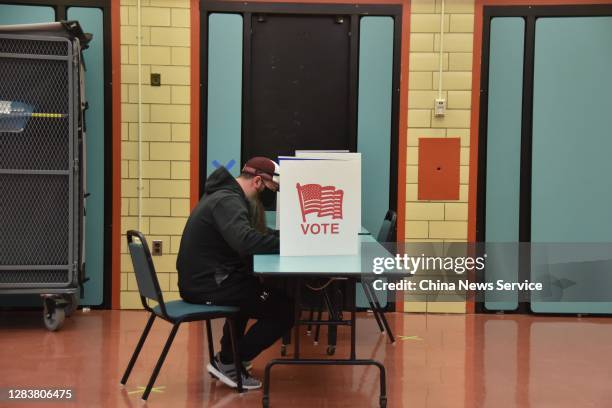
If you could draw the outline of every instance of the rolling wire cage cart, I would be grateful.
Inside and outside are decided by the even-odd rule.
[[[81,51],[86,48],[92,36],[84,34],[77,21],[7,26],[0,26],[0,295],[17,294],[40,294],[43,300],[45,326],[51,330],[60,329],[65,317],[76,310],[85,279],[84,248],[85,198],[84,152],[85,134],[84,62]]]

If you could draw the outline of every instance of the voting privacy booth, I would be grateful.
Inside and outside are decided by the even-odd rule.
[[[354,153],[297,152],[295,157],[279,157],[282,184],[277,205],[277,217],[280,221],[279,225],[282,230],[280,248],[280,256],[337,255],[356,255],[359,250],[358,234],[361,228],[361,154]]]
[[[380,407],[386,406],[386,392],[385,369],[383,364],[371,358],[358,358],[356,350],[356,333],[357,285],[369,287],[362,279],[362,244],[366,243],[378,249],[381,254],[389,255],[379,243],[361,227],[361,153],[297,151],[295,157],[279,156],[280,191],[277,197],[277,218],[280,231],[280,254],[254,255],[253,271],[258,276],[294,276],[293,286],[296,311],[293,333],[294,352],[292,358],[274,359],[266,365],[264,374],[263,407],[269,404],[271,368],[277,365],[357,365],[378,367],[380,374]],[[300,326],[317,326],[314,338],[317,345],[320,325],[328,325],[328,339],[327,352],[329,356],[336,354],[337,330],[339,324],[350,328],[350,346],[348,358],[317,359],[300,357]],[[310,305],[311,317],[307,320],[302,319],[303,297],[303,285],[313,292],[319,292],[320,306]],[[370,304],[382,333],[388,331],[390,341],[394,342],[390,329],[379,304],[370,294]],[[310,286],[306,281],[313,278],[326,280],[324,285],[316,287]],[[285,335],[282,340],[281,355],[285,355],[290,339]],[[322,319],[321,313],[325,303],[329,320]],[[349,313],[350,319],[343,318],[343,310]],[[319,318],[312,319],[317,308]],[[384,330],[380,319],[384,320]]]
[[[378,229],[366,231],[368,214],[362,213],[369,208],[364,206],[364,199],[362,195],[367,193],[362,176],[362,154],[338,150],[329,151],[317,150],[296,150],[294,156],[279,156],[281,187],[276,198],[276,207],[275,228],[281,230],[280,253],[283,265],[294,267],[301,263],[300,268],[314,268],[315,258],[305,259],[299,257],[318,256],[330,256],[328,260],[315,259],[326,263],[328,269],[341,268],[361,268],[361,266],[349,266],[346,261],[332,256],[359,255],[364,233],[368,235],[367,240],[375,242],[374,236],[378,234]],[[358,306],[368,308],[372,307],[362,287],[357,285],[356,292]],[[387,304],[387,293],[380,290],[377,294],[383,307]]]

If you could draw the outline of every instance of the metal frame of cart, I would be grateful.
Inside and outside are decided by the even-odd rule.
[[[19,83],[19,64],[23,64],[23,71],[36,74],[51,71],[46,81],[57,81],[64,77],[68,83],[57,85],[64,91],[54,95],[42,94],[51,89],[40,89],[41,95],[37,100],[29,93],[31,99],[20,102],[44,105],[52,98],[67,98],[67,103],[56,103],[66,108],[64,112],[56,112],[62,117],[50,117],[48,121],[37,125],[33,121],[46,119],[31,118],[28,126],[38,127],[19,133],[0,132],[0,136],[9,147],[12,142],[16,152],[8,152],[4,163],[0,160],[0,180],[12,194],[7,194],[2,200],[5,205],[18,215],[16,220],[5,219],[1,224],[4,255],[0,258],[0,294],[39,294],[43,297],[45,326],[52,331],[60,328],[66,315],[70,315],[77,308],[79,296],[77,292],[83,281],[84,189],[82,176],[84,133],[83,112],[85,105],[82,97],[81,68],[81,43],[78,37],[70,38],[63,32],[53,35],[49,34],[61,25],[65,30],[70,23],[63,22],[23,27],[24,34],[0,32],[0,65],[12,66],[16,76],[3,75],[0,79],[0,99],[19,98],[19,87],[29,87],[32,83]],[[27,196],[19,196],[18,190],[26,190],[27,184],[60,189],[67,184],[67,195],[64,201],[43,203],[46,208],[64,208],[38,217],[52,225],[44,231],[57,231],[59,243],[52,243],[53,236],[41,237],[32,220],[29,230],[18,231],[20,221],[27,225],[27,220],[19,217],[37,217],[24,210],[20,211],[17,199],[26,200]],[[54,133],[56,138],[67,142],[67,149],[62,148],[62,154],[37,163],[20,162],[7,155],[23,153],[25,144],[45,143],[45,136]],[[53,215],[61,212],[67,216],[60,219],[53,219]],[[18,137],[32,137],[31,141],[20,141]],[[27,209],[39,208],[44,205],[40,202]],[[51,255],[53,244],[60,248]],[[41,30],[41,35],[32,34],[32,30]],[[48,247],[41,244],[45,239],[49,243]],[[57,121],[67,121],[67,127]],[[65,63],[65,73],[61,67]],[[69,157],[61,157],[65,152]]]

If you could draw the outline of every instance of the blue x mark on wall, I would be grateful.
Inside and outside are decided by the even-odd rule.
[[[233,159],[232,159],[229,161],[224,165],[221,164],[218,160],[214,160],[212,161],[212,165],[216,168],[222,167],[222,166],[226,168],[227,170],[231,170],[234,166],[236,163],[237,162]]]

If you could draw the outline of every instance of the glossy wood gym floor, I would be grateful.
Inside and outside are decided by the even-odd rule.
[[[612,319],[518,315],[460,315],[390,314],[389,321],[399,338],[396,345],[391,345],[379,334],[373,316],[363,313],[358,318],[358,356],[376,358],[387,366],[389,407],[440,408],[463,407],[612,407]],[[140,388],[145,385],[170,329],[170,324],[157,320],[126,387],[119,386],[119,380],[146,321],[146,313],[136,311],[93,311],[85,314],[79,311],[67,321],[61,331],[54,333],[44,330],[40,312],[0,312],[0,387],[37,388],[51,387],[72,388],[77,400],[61,405],[48,402],[10,404],[0,401],[0,406],[142,407]],[[261,390],[239,395],[211,378],[205,370],[207,359],[204,330],[201,322],[182,326],[147,404],[152,407],[261,407]],[[278,366],[273,369],[270,405],[274,407],[376,407],[378,399],[378,374],[376,368],[350,367],[296,367]],[[254,374],[261,377],[266,361],[279,355],[279,346],[274,346],[254,362]],[[325,356],[325,341],[315,347],[304,332],[304,355]],[[341,327],[337,355],[346,356],[347,330]],[[222,321],[214,324],[217,342]]]

